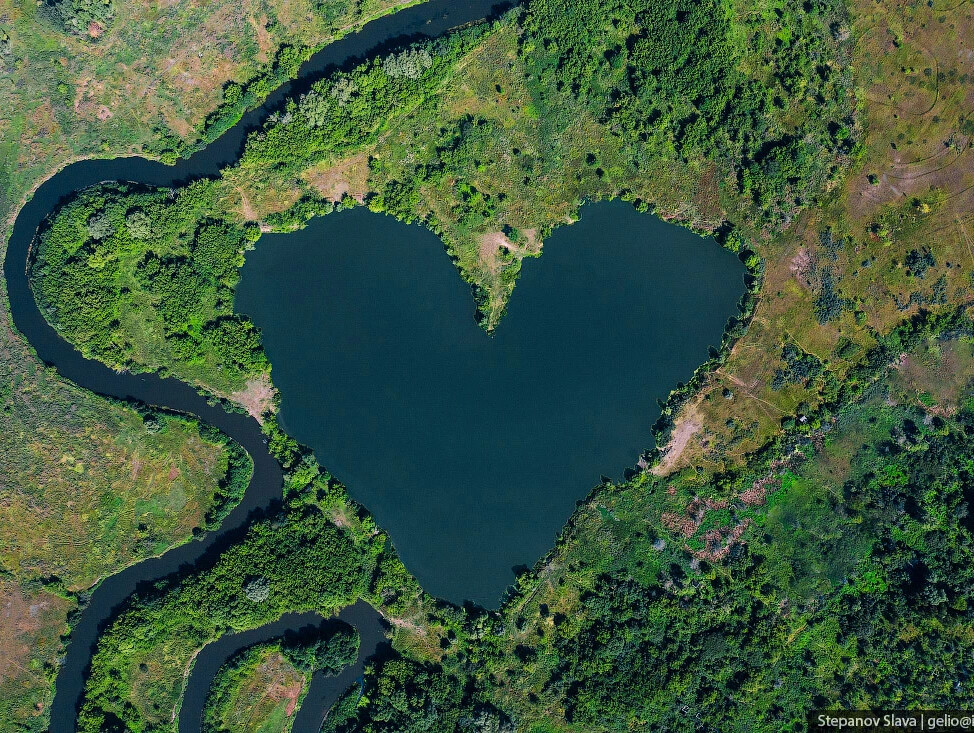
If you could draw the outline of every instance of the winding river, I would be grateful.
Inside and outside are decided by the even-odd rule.
[[[283,476],[280,466],[269,454],[258,424],[253,418],[210,405],[190,385],[151,374],[116,373],[100,362],[87,359],[55,332],[37,309],[27,278],[26,265],[34,234],[45,217],[68,195],[103,181],[121,180],[156,186],[171,186],[188,179],[214,175],[237,159],[245,137],[283,98],[300,91],[326,70],[415,38],[437,36],[454,27],[482,19],[502,9],[494,0],[432,0],[368,23],[362,30],[324,48],[304,65],[298,79],[279,88],[261,107],[252,111],[223,136],[189,158],[170,166],[139,157],[82,161],[70,165],[42,184],[17,216],[7,248],[4,270],[13,321],[43,362],[56,368],[62,376],[93,392],[120,399],[133,400],[193,415],[221,430],[247,450],[253,460],[254,473],[244,498],[215,532],[130,567],[106,579],[96,589],[72,631],[63,663],[58,673],[49,729],[52,733],[68,733],[75,730],[78,706],[97,637],[123,602],[141,587],[209,560],[239,538],[252,520],[275,510],[281,501]],[[359,605],[351,617],[362,635],[362,650],[357,665],[334,681],[331,697],[316,694],[316,710],[300,715],[294,731],[316,731],[321,721],[320,713],[337,697],[347,676],[360,676],[365,660],[382,640],[381,634],[372,633],[379,614]],[[199,730],[199,721],[180,718],[180,731]],[[363,629],[368,620],[370,631]]]

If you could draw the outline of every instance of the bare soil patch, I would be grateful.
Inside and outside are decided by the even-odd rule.
[[[249,381],[244,389],[230,395],[230,399],[245,408],[258,422],[263,423],[263,415],[274,410],[274,399],[276,391],[268,375],[262,375]]]
[[[664,476],[673,471],[691,438],[702,428],[702,423],[689,415],[684,415],[673,430],[671,434],[670,440],[662,452],[663,456],[659,463],[652,469],[652,473],[658,476]]]
[[[807,247],[801,247],[796,255],[791,260],[789,266],[790,271],[802,285],[808,289],[811,287],[810,273],[812,268],[812,256]]]
[[[298,702],[303,686],[297,683],[296,683],[282,689],[281,697],[288,700],[287,705],[284,713],[289,717],[294,714],[298,704]]]
[[[537,229],[527,229],[520,232],[525,241],[521,243],[512,242],[504,232],[489,232],[480,236],[478,240],[478,256],[481,266],[495,276],[511,261],[511,257],[520,260],[527,256],[539,254],[541,246],[537,236]]]
[[[367,184],[368,176],[368,154],[363,152],[332,163],[320,164],[308,169],[302,173],[302,178],[319,192],[327,201],[339,202],[346,194],[362,203],[368,190]]]
[[[514,253],[518,252],[518,248],[501,232],[491,232],[480,236],[478,252],[481,264],[493,274],[497,274],[503,265],[503,251]]]
[[[248,19],[254,31],[257,44],[259,48],[259,52],[257,58],[261,63],[267,63],[277,48],[277,44],[267,28],[268,20],[266,13],[262,13],[259,17],[251,16]]]
[[[259,217],[244,190],[238,188],[236,190],[240,193],[241,207],[241,211],[246,221],[256,221]]]

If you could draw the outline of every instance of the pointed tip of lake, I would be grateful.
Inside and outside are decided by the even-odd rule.
[[[550,547],[576,505],[605,475],[619,477],[653,441],[651,431],[662,399],[708,357],[708,347],[717,345],[743,291],[743,267],[736,257],[711,241],[617,201],[585,206],[579,223],[559,229],[546,241],[542,258],[526,261],[505,318],[491,338],[476,325],[470,289],[459,277],[438,238],[427,230],[361,209],[329,215],[292,234],[264,236],[247,258],[235,306],[258,324],[282,399],[281,420],[293,437],[312,447],[317,457],[386,528],[406,565],[429,593],[456,602],[467,600],[495,608],[514,577],[511,567],[535,563]]]

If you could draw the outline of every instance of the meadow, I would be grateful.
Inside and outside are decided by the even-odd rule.
[[[666,462],[667,469],[699,466],[707,474],[724,470],[771,439],[785,422],[830,399],[834,386],[848,378],[865,352],[896,325],[922,312],[944,312],[971,302],[974,250],[971,199],[974,194],[974,161],[972,115],[974,108],[974,77],[961,61],[970,46],[972,15],[967,3],[954,7],[904,2],[876,4],[851,2],[851,33],[855,41],[850,58],[863,134],[851,169],[817,206],[806,209],[789,229],[775,236],[754,240],[753,249],[762,256],[765,264],[763,292],[746,335],[739,339],[725,365],[707,376],[702,389],[675,415],[675,427],[691,436]],[[774,380],[786,344],[795,345],[827,366],[818,378],[774,390]],[[753,417],[746,423],[734,418],[742,413]]]
[[[4,662],[0,667],[0,726],[5,730],[44,730],[57,662],[71,618],[93,585],[120,569],[192,539],[195,534],[217,523],[240,497],[250,478],[249,457],[223,436],[186,419],[145,409],[141,412],[97,398],[61,381],[54,372],[38,366],[26,373],[16,371],[16,361],[0,359],[0,452],[3,456],[3,485],[0,489],[0,534],[4,539],[0,554],[0,645]],[[4,356],[26,358],[8,345]]]
[[[215,701],[207,711],[201,731],[258,731],[265,733],[288,732],[307,685],[307,678],[280,652],[270,647],[249,648],[240,658],[233,660],[233,669],[221,670],[215,684],[220,687],[210,695],[222,693],[228,699]]]

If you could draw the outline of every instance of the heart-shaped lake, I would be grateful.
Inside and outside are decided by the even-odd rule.
[[[457,602],[468,599],[493,608],[513,579],[512,566],[535,563],[549,548],[576,505],[604,475],[618,477],[652,444],[651,427],[659,414],[657,402],[707,358],[708,346],[719,344],[725,323],[743,292],[743,267],[734,255],[711,242],[617,201],[586,206],[578,223],[557,230],[546,242],[542,258],[526,261],[507,314],[491,337],[476,325],[470,288],[460,279],[437,237],[421,227],[359,209],[323,217],[297,233],[265,236],[247,258],[235,305],[261,327],[275,382],[282,395],[281,421],[290,435],[313,448],[317,457],[386,528],[406,565],[430,593]]]

